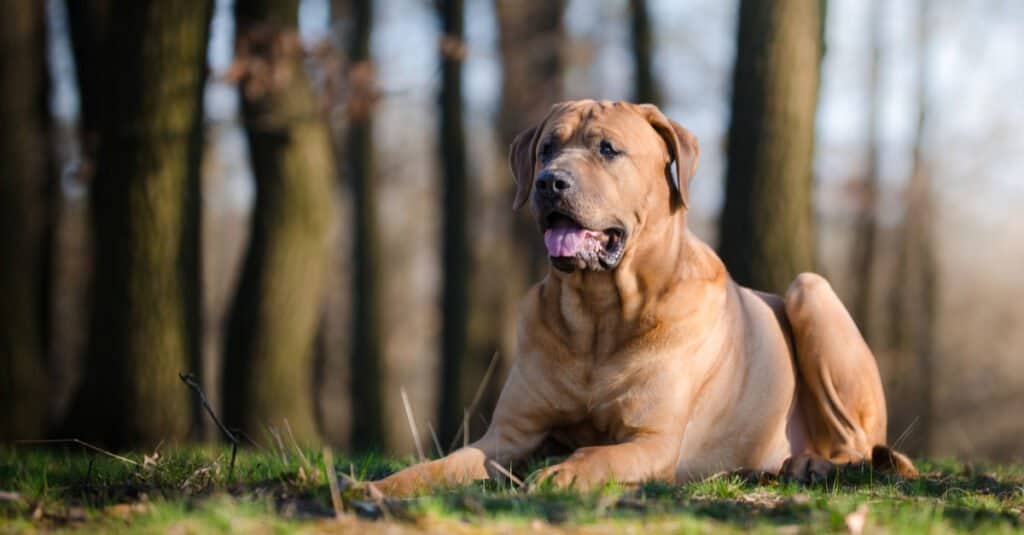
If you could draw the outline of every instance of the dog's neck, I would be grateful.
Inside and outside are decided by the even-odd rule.
[[[682,299],[694,285],[723,282],[727,277],[721,263],[708,246],[691,234],[686,224],[685,211],[681,210],[677,214],[660,220],[659,225],[641,229],[643,236],[633,236],[635,245],[627,250],[618,266],[611,271],[576,271],[566,274],[551,267],[545,282],[545,298],[556,302],[554,308],[562,313],[562,323],[570,332],[591,330],[615,332],[617,336],[637,335],[655,326],[659,319],[651,312],[656,304],[664,305],[674,299]]]

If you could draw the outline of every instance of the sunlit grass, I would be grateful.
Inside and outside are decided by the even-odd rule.
[[[859,510],[867,511],[867,531],[916,532],[1013,532],[1024,525],[1024,467],[1017,465],[972,465],[949,460],[919,462],[924,478],[904,481],[859,468],[847,469],[838,477],[814,487],[724,474],[683,485],[648,484],[637,488],[610,483],[598,491],[584,493],[555,489],[542,484],[527,492],[510,483],[482,482],[409,501],[388,501],[381,508],[352,482],[379,478],[413,461],[372,455],[353,458],[335,454],[335,470],[340,476],[346,509],[336,520],[321,451],[310,449],[241,450],[229,476],[230,448],[209,446],[169,447],[154,461],[152,453],[125,454],[135,465],[72,445],[0,447],[0,490],[7,496],[0,501],[0,531],[34,531],[40,529],[70,529],[154,532],[325,531],[355,529],[372,532],[380,530],[452,532],[497,531],[544,527],[615,533],[630,526],[653,532],[801,530],[811,532],[846,532],[847,517]]]

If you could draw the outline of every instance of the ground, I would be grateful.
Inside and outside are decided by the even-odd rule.
[[[275,449],[240,450],[231,471],[231,447],[163,447],[159,453],[127,453],[118,459],[79,443],[0,445],[0,533],[62,530],[177,533],[216,532],[504,533],[509,532],[625,533],[778,531],[791,532],[1019,532],[1024,526],[1024,467],[937,461],[918,461],[923,476],[916,480],[902,480],[871,472],[867,467],[848,467],[824,483],[806,485],[725,473],[700,482],[676,486],[652,484],[632,489],[611,484],[597,492],[581,493],[544,488],[521,489],[514,483],[484,483],[413,500],[374,499],[358,481],[380,477],[410,462],[371,456],[354,459],[337,456],[326,462],[323,450],[288,447],[279,439]],[[329,470],[338,474],[337,507],[326,479]]]

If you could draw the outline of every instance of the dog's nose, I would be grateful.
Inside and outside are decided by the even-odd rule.
[[[557,170],[552,170],[548,169],[541,172],[535,179],[535,188],[538,194],[548,196],[557,196],[563,194],[572,187],[572,179],[567,173]]]

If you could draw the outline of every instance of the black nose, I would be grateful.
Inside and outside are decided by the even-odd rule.
[[[535,186],[536,192],[540,195],[555,197],[563,194],[572,187],[573,183],[572,177],[564,171],[547,169],[541,172],[535,179]]]

